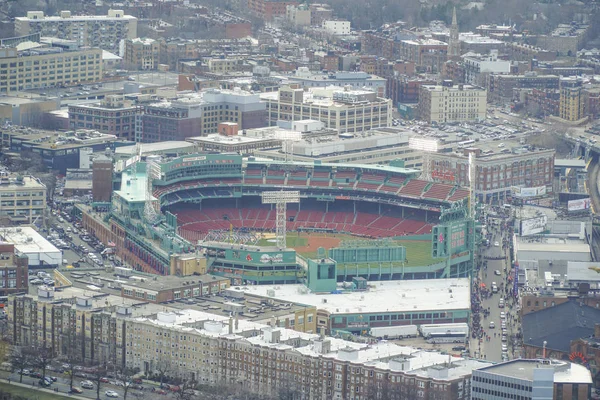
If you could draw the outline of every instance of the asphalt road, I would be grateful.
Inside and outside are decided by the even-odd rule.
[[[512,321],[512,317],[517,314],[516,306],[513,305],[510,292],[512,287],[508,282],[508,273],[510,270],[508,251],[502,248],[502,243],[505,237],[501,231],[497,230],[493,234],[490,247],[484,251],[484,255],[488,257],[502,257],[502,259],[496,260],[491,259],[487,261],[487,269],[481,269],[480,276],[484,284],[491,290],[494,281],[501,291],[482,301],[483,308],[489,308],[490,313],[487,317],[482,319],[482,325],[486,335],[490,337],[489,342],[485,338],[478,344],[476,339],[471,339],[471,352],[477,352],[476,354],[479,358],[479,354],[487,360],[497,362],[502,361],[502,344],[507,345],[509,359],[517,358],[519,354],[514,352],[517,348],[512,346],[515,342],[513,336],[517,333],[518,327],[517,323]],[[507,334],[507,340],[503,343],[501,326],[502,322],[506,322]],[[505,307],[500,309],[499,304],[500,297],[505,299]],[[495,328],[489,329],[490,322],[495,322]],[[504,290],[507,286],[509,290],[509,295],[507,296]],[[501,312],[505,312],[505,319],[501,318]],[[499,243],[498,247],[494,246],[495,241]],[[497,269],[501,275],[494,274]]]

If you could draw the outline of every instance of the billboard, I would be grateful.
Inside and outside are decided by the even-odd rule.
[[[568,211],[577,211],[590,209],[591,205],[591,199],[589,198],[586,198],[582,199],[572,200],[568,201],[567,206]]]
[[[546,190],[546,186],[532,187],[531,188],[519,187],[514,186],[512,189],[512,193],[514,197],[524,198],[527,197],[533,197],[546,195],[547,191]]]
[[[548,217],[545,215],[542,216],[521,221],[521,227],[520,231],[522,236],[527,236],[531,235],[538,234],[544,231],[547,223]]]

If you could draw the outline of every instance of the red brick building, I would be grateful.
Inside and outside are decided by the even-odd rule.
[[[286,11],[288,5],[297,6],[300,4],[298,1],[278,0],[248,0],[248,9],[255,14],[265,21],[271,21],[277,17],[285,17]]]
[[[28,290],[28,257],[23,255],[17,255],[15,252],[15,248],[14,244],[0,243],[0,296],[6,296],[12,293],[26,293]]]

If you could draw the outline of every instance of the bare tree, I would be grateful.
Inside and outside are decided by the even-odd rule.
[[[178,385],[180,389],[175,392],[175,396],[177,400],[191,400],[196,399],[196,391],[195,389],[197,385],[197,381],[190,379],[185,379]]]
[[[108,366],[106,362],[101,362],[103,363],[98,363],[93,366],[90,371],[89,377],[90,381],[94,383],[96,390],[96,399],[99,400],[100,398],[100,392],[102,383],[105,383],[106,379],[105,377],[108,370]]]
[[[46,379],[46,372],[48,365],[52,360],[54,355],[52,348],[45,343],[41,346],[34,348],[30,348],[28,351],[30,352],[32,361],[32,366],[36,368],[41,369],[42,373],[42,379]]]
[[[82,347],[81,349],[82,341],[82,337],[75,332],[68,329],[62,332],[61,339],[61,347],[59,353],[60,354],[59,358],[65,362],[66,370],[69,376],[69,389],[72,390],[73,388],[76,366],[83,364]]]
[[[139,368],[132,368],[125,366],[120,368],[119,369],[117,375],[117,380],[123,384],[123,399],[126,400],[129,390],[133,385],[135,376],[140,372]]]
[[[164,357],[161,357],[158,361],[156,365],[155,370],[158,374],[161,388],[163,387],[164,380],[173,370],[173,366],[170,360]]]
[[[24,369],[28,368],[32,365],[30,353],[27,350],[27,349],[21,346],[14,346],[10,356],[11,363],[13,367],[19,374],[19,383],[22,383],[23,373]]]

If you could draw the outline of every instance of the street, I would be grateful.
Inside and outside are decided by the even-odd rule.
[[[481,324],[484,334],[482,339],[470,338],[470,344],[471,354],[477,358],[481,357],[487,360],[498,362],[503,361],[503,345],[507,346],[507,359],[519,358],[519,353],[514,336],[518,331],[518,323],[515,319],[518,315],[515,299],[512,293],[512,282],[508,282],[510,274],[508,236],[507,230],[500,226],[490,227],[491,239],[489,248],[482,247],[481,251],[485,260],[479,272],[479,290],[481,294],[481,310],[489,310],[488,315],[481,314]],[[502,323],[506,323],[506,341],[502,340],[503,332]],[[492,293],[492,288],[495,283],[498,288],[498,293]],[[504,299],[505,304],[504,308],[499,306],[501,299]],[[490,328],[493,321],[495,328]],[[494,272],[499,270],[499,276]]]

